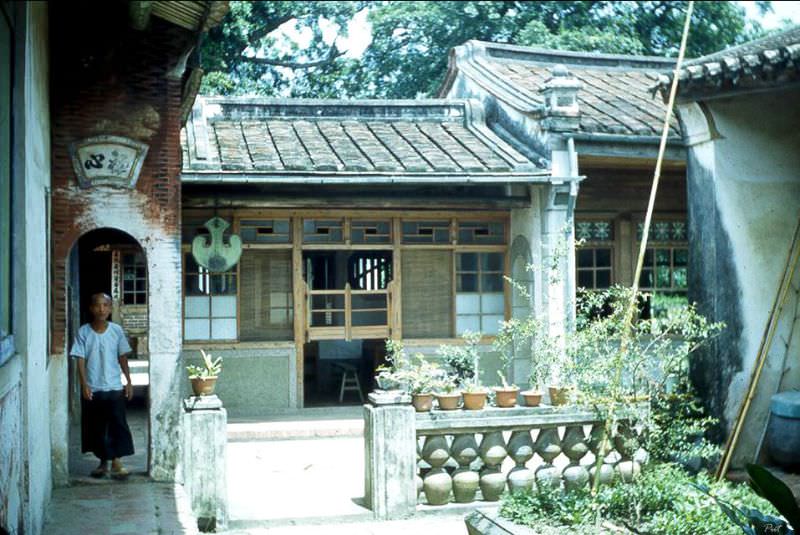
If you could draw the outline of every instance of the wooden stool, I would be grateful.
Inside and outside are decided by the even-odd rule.
[[[363,404],[364,400],[358,376],[358,369],[353,365],[345,363],[334,363],[333,366],[334,366],[342,371],[342,376],[340,389],[339,402],[342,403],[343,401],[345,391],[357,391],[360,399]]]

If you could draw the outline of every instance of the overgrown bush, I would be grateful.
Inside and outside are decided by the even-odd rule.
[[[707,474],[693,475],[675,465],[663,463],[653,465],[632,483],[603,486],[593,499],[589,491],[560,492],[549,489],[537,489],[526,493],[506,494],[501,507],[501,515],[516,523],[533,527],[544,525],[552,527],[570,527],[570,533],[601,533],[604,525],[622,526],[634,533],[645,533],[653,535],[735,535],[741,532],[726,517],[716,504],[693,486],[698,485],[709,487],[714,495],[740,507],[750,507],[765,511],[774,511],[768,502],[759,497],[744,484],[712,483]]]
[[[715,466],[719,456],[719,447],[708,439],[708,430],[717,423],[717,419],[706,416],[702,406],[686,377],[680,377],[671,389],[659,392],[650,399],[650,422],[644,447],[648,452],[652,461],[659,462],[676,462],[693,472]]]

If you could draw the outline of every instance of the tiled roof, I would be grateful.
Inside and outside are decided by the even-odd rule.
[[[679,76],[679,85],[678,94],[687,99],[693,95],[711,94],[726,90],[779,86],[797,82],[800,78],[800,26],[795,26],[784,31],[709,55],[686,62],[682,67]],[[672,78],[672,73],[661,75],[656,86],[666,98]]]
[[[640,136],[660,136],[666,110],[663,101],[653,97],[651,88],[657,80],[659,72],[672,67],[675,60],[657,57],[632,56],[560,51],[476,41],[470,41],[452,50],[448,74],[440,95],[448,94],[459,72],[468,77],[507,104],[523,112],[536,114],[541,112],[544,104],[541,92],[544,82],[552,76],[552,69],[557,65],[565,65],[571,75],[580,80],[581,86],[577,94],[580,112],[579,131],[592,134],[618,134]],[[671,121],[671,136],[680,136],[677,120]]]
[[[277,100],[236,97],[199,98],[182,134],[184,181],[189,173],[196,179],[204,174],[232,181],[246,176],[248,181],[259,178],[276,180],[296,175],[353,176],[369,182],[369,175],[411,175],[495,177],[514,175],[543,176],[546,172],[501,140],[485,126],[482,109],[477,102],[460,100],[394,101],[390,100],[358,101],[282,99]]]

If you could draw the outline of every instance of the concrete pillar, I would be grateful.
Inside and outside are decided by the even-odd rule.
[[[369,404],[364,406],[365,430],[365,498],[376,519],[387,519],[400,518],[411,515],[415,512],[417,497],[415,478],[416,474],[416,443],[415,412],[410,403],[410,395],[390,393],[382,394],[373,392],[369,394]]]
[[[184,400],[183,406],[184,460],[184,485],[190,500],[193,514],[197,517],[199,530],[204,531],[226,529],[228,514],[226,472],[226,434],[227,414],[219,398],[215,395],[198,397],[190,397]]]

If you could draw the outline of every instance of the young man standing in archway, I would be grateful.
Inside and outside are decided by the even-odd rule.
[[[90,309],[93,319],[79,329],[70,353],[77,361],[82,397],[82,452],[93,452],[101,462],[89,475],[100,478],[109,474],[115,478],[126,478],[129,474],[119,458],[134,454],[132,435],[127,423],[125,400],[130,400],[134,394],[127,359],[132,350],[121,326],[108,320],[112,305],[111,297],[103,293],[92,295]],[[123,385],[121,379],[123,373],[128,384]],[[112,467],[109,473],[109,460]]]

